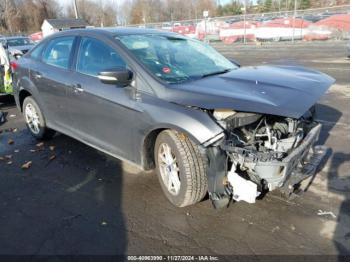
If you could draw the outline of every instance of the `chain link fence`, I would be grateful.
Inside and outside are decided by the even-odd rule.
[[[264,13],[248,14],[219,17],[213,17],[191,20],[173,21],[169,21],[158,23],[149,23],[133,25],[127,25],[132,27],[151,28],[178,33],[205,41],[222,41],[226,44],[241,43],[273,41],[292,41],[305,40],[309,41],[316,40],[341,39],[350,39],[350,5],[344,5],[325,8]]]

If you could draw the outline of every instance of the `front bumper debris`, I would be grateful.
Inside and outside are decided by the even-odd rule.
[[[228,181],[232,187],[232,192],[233,192],[232,196],[233,200],[238,201],[236,202],[243,201],[250,203],[255,203],[256,198],[260,195],[260,191],[259,193],[257,189],[257,184],[253,183],[253,182],[242,177],[238,174],[236,173],[234,169],[232,169],[228,172],[227,179]]]
[[[255,167],[256,177],[263,181],[270,191],[278,188],[287,196],[291,196],[298,185],[302,181],[316,173],[319,166],[326,154],[327,150],[324,146],[314,146],[319,137],[321,129],[321,125],[317,124],[310,130],[298,147],[297,147],[285,157],[280,160],[274,158],[274,153],[262,153],[254,154],[241,148],[234,147],[224,142],[219,148],[214,148],[208,149],[209,165],[208,173],[209,191],[209,195],[215,207],[221,207],[227,205],[232,197],[236,201],[244,200],[253,204],[252,195],[258,196],[260,192],[261,187],[256,187],[256,193],[250,183],[253,183],[248,179],[242,178],[241,185],[243,187],[250,188],[250,191],[238,190],[239,185],[230,186],[228,191],[227,183],[239,183],[239,179],[232,179],[237,177],[231,174],[231,180],[228,175],[234,171],[227,169],[227,162],[230,157],[243,157],[245,162],[251,162]]]
[[[292,196],[297,188],[296,186],[300,184],[304,180],[315,175],[318,169],[327,153],[328,148],[324,146],[315,146],[310,148],[311,149],[307,157],[307,161],[305,164],[294,169],[284,183],[280,190],[283,195],[288,198],[292,197]]]

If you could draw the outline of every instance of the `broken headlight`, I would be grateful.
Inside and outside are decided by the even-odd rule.
[[[216,120],[221,121],[226,119],[231,116],[235,115],[237,113],[233,110],[229,109],[216,109],[215,111],[214,109],[213,115]]]

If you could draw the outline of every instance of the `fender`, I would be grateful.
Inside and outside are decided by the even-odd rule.
[[[214,119],[205,111],[198,108],[184,106],[179,104],[168,102],[153,96],[144,96],[142,99],[142,108],[148,123],[147,124],[144,132],[144,136],[157,129],[174,129],[186,134],[197,144],[201,145],[215,137],[216,137],[223,133],[223,128],[218,125]]]
[[[28,76],[22,76],[21,78],[16,81],[13,83],[15,83],[14,88],[14,92],[15,96],[16,104],[19,110],[22,111],[22,109],[20,103],[20,92],[24,90],[30,93],[35,99],[44,115],[45,115],[46,109],[46,108],[41,98],[38,90],[34,84]]]
[[[207,112],[199,109],[188,107],[165,101],[153,96],[143,96],[142,101],[142,108],[143,114],[142,121],[139,125],[144,127],[142,133],[137,135],[136,141],[138,141],[136,145],[135,152],[138,157],[136,160],[145,170],[150,169],[154,167],[153,158],[155,140],[157,136],[162,130],[169,129],[175,130],[182,133],[188,137],[203,149],[218,140],[224,136],[224,130],[211,118]],[[162,110],[158,110],[161,106]]]

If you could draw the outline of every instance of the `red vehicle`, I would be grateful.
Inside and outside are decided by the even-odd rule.
[[[330,29],[340,30],[343,31],[350,32],[350,15],[346,14],[343,14],[339,15],[334,15],[322,20],[319,21],[314,25],[322,27],[326,27]]]
[[[187,36],[192,38],[196,37],[196,27],[192,24],[190,25],[182,25],[174,26],[171,31],[174,32]]]
[[[304,36],[304,39],[309,41],[314,40],[327,40],[331,38],[333,36],[338,36],[342,32],[346,32],[350,33],[350,15],[344,14],[341,14],[337,15],[333,15],[327,18],[321,20],[315,23],[311,26],[309,27],[309,31],[307,35]]]
[[[261,23],[254,21],[240,21],[230,24],[228,24],[220,28],[220,39],[226,44],[231,44],[239,40],[244,39],[244,35],[246,39],[247,40],[251,41],[255,40],[255,30],[259,25]]]
[[[32,33],[34,34],[29,35],[29,38],[34,42],[38,42],[42,40],[43,38],[43,34],[40,30],[40,32]]]

